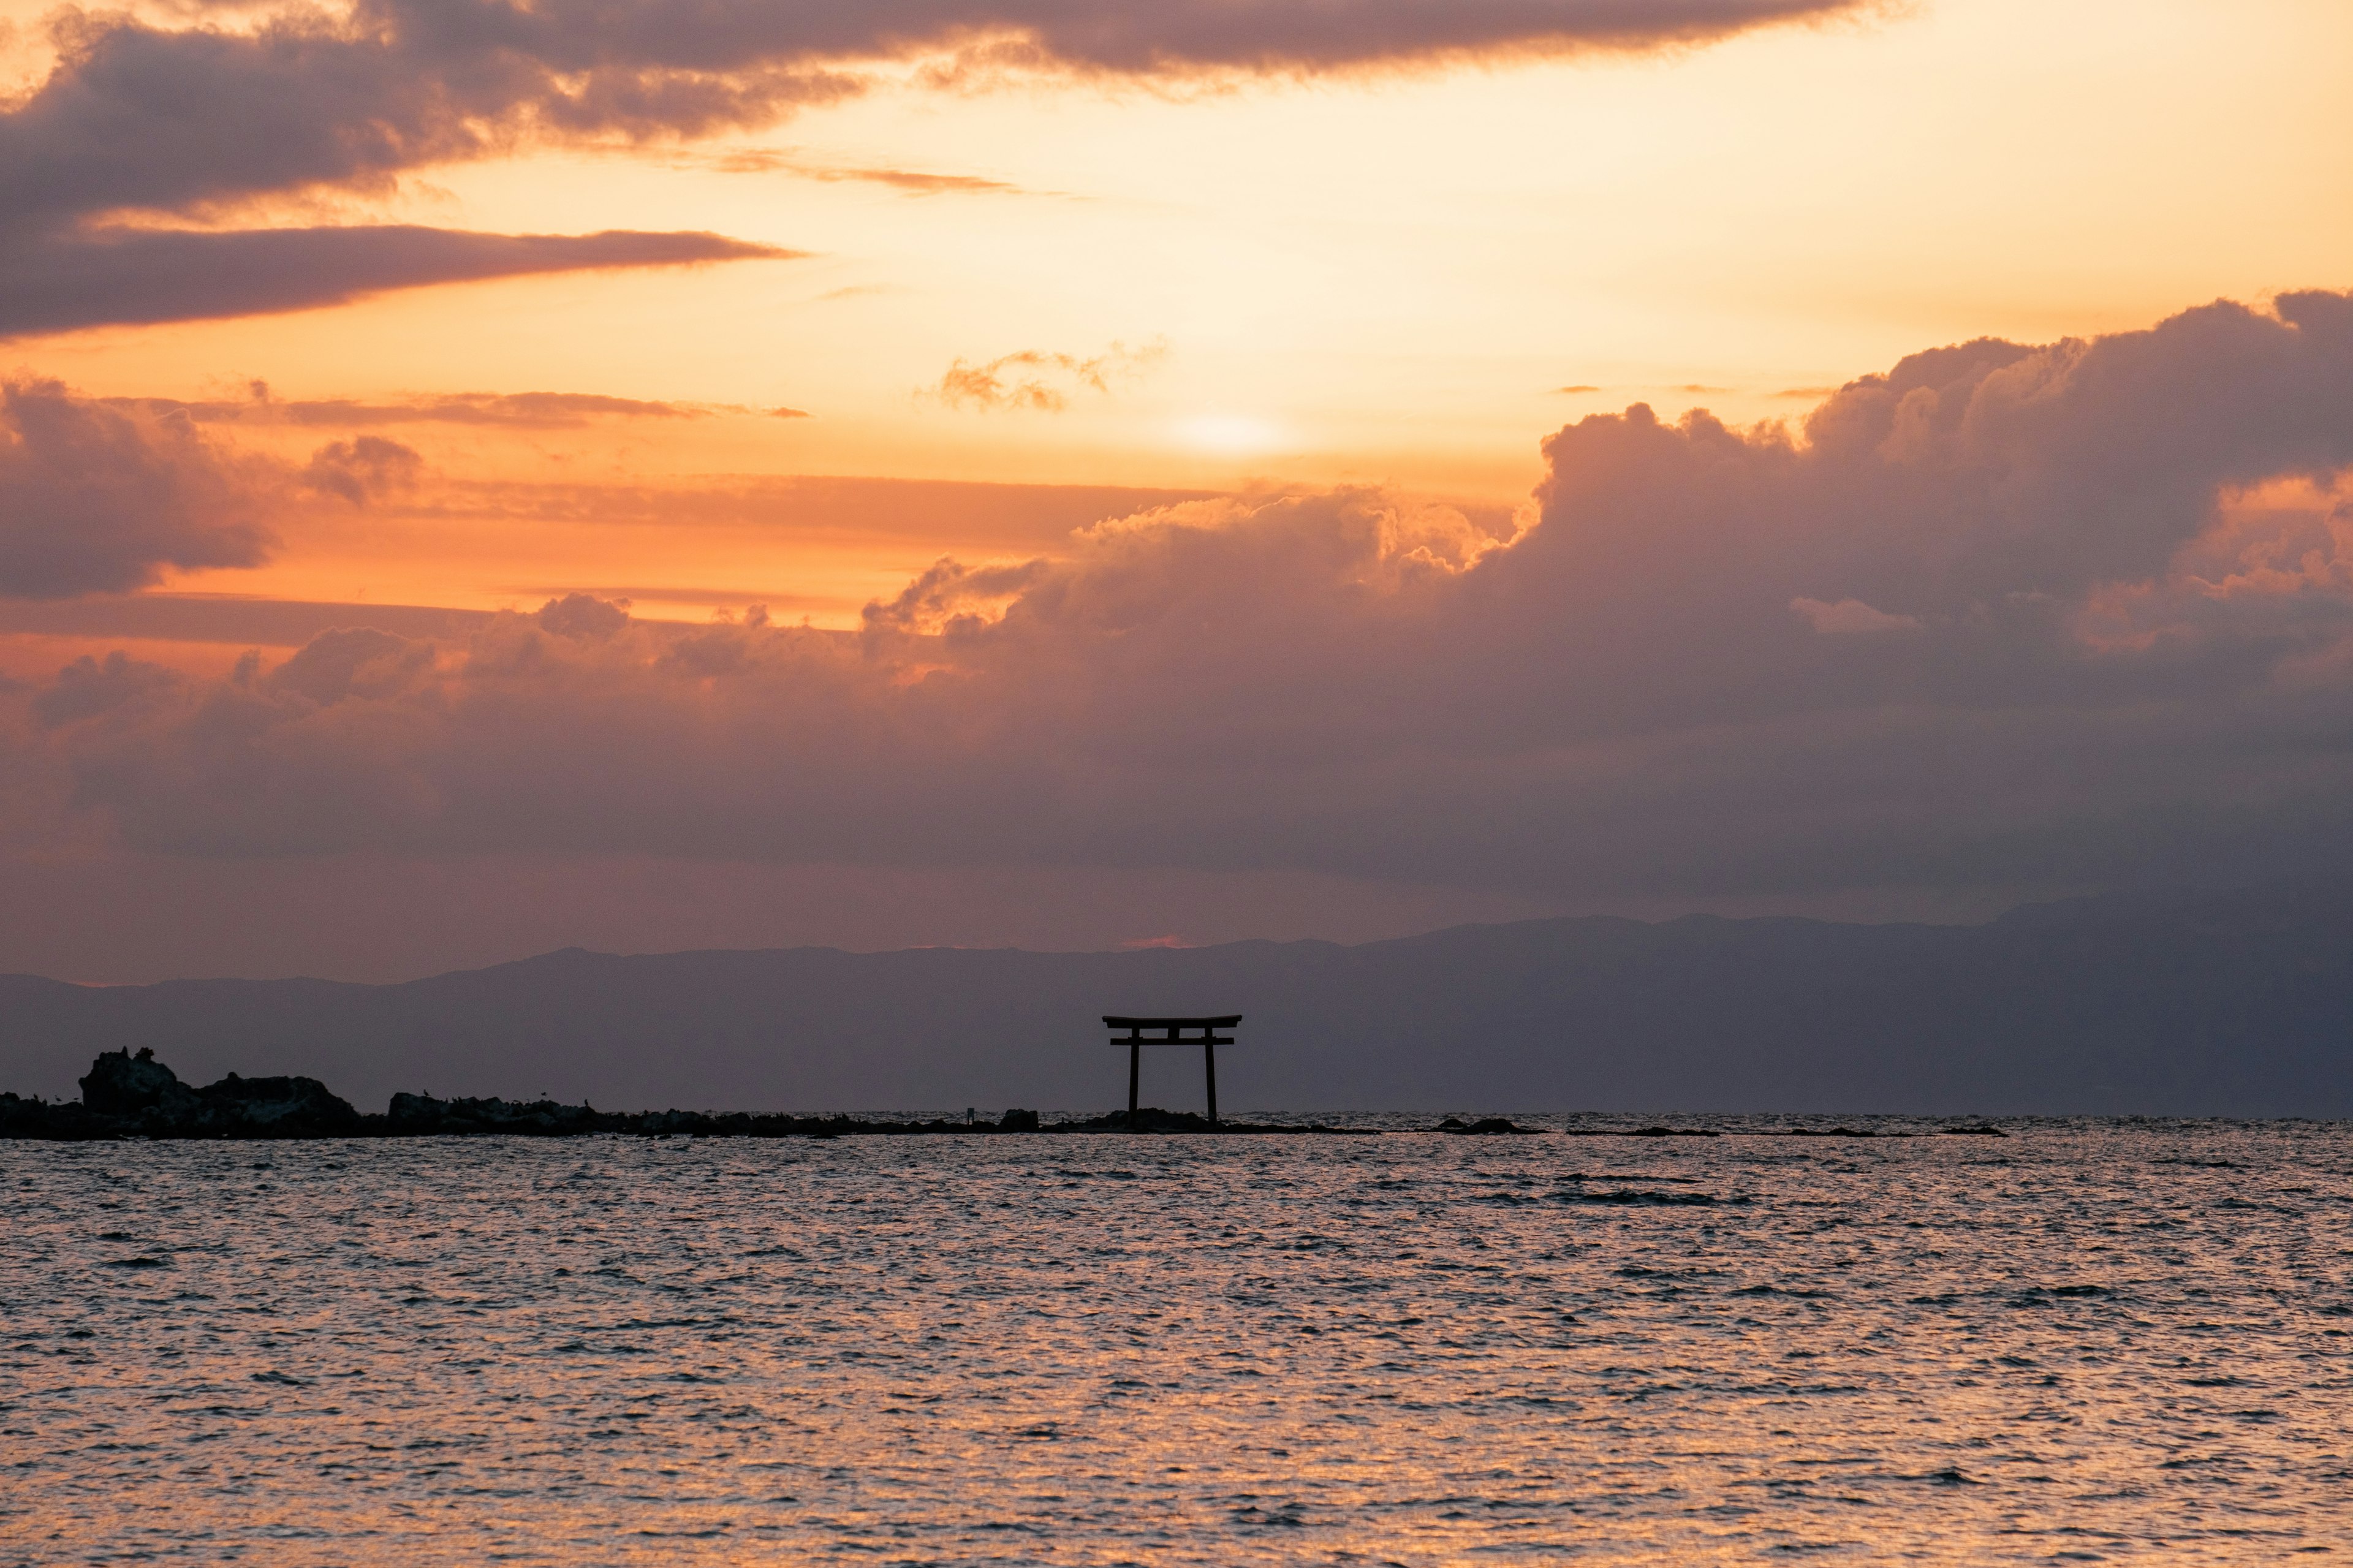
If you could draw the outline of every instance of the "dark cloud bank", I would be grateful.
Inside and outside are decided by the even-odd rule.
[[[1539,522],[1502,544],[1455,514],[1358,490],[1173,505],[1092,527],[1065,558],[970,568],[944,561],[848,635],[768,625],[649,626],[585,597],[438,641],[350,627],[212,684],[99,660],[19,700],[7,758],[29,821],[104,826],[137,852],[226,858],[340,854],[603,853],[910,867],[1020,865],[1293,870],[1577,899],[1831,898],[1858,889],[2025,890],[2254,879],[2353,859],[2353,515],[2336,477],[2353,458],[2353,297],[2302,292],[2268,313],[2218,303],[2143,331],[2032,349],[1987,341],[1926,353],[1843,389],[1810,417],[1803,439],[1631,411],[1573,423],[1550,439]],[[100,542],[58,567],[22,527],[30,592],[146,569],[168,552],[250,548],[185,508],[190,533]]]
[[[49,78],[0,117],[0,335],[307,308],[383,289],[541,271],[734,259],[787,254],[707,234],[486,235],[407,227],[299,227],[224,231],[123,226],[124,217],[208,220],[257,200],[322,187],[381,188],[406,170],[502,153],[532,139],[637,142],[702,136],[760,124],[860,90],[858,63],[923,50],[1002,68],[1147,73],[1316,71],[1582,47],[1636,49],[1697,42],[1761,24],[1852,11],[1855,0],[1399,0],[1340,5],[1059,3],[1055,0],[913,0],[863,5],[565,0],[526,5],[500,0],[363,0],[350,10],[218,8],[233,24],[160,27],[119,13],[65,11],[52,25],[59,59]]]

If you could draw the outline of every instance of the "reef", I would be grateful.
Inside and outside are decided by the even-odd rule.
[[[363,1113],[315,1079],[301,1077],[244,1078],[233,1073],[206,1087],[187,1085],[150,1050],[103,1052],[80,1081],[80,1100],[55,1102],[0,1092],[0,1138],[64,1142],[150,1139],[406,1138],[493,1135],[554,1137],[613,1134],[649,1137],[834,1137],[876,1135],[1134,1132],[1158,1133],[1286,1133],[1366,1131],[1363,1129],[1209,1121],[1198,1114],[1147,1108],[1095,1118],[1044,1122],[1037,1110],[1014,1108],[997,1120],[883,1121],[849,1117],[668,1110],[633,1112],[600,1111],[586,1104],[396,1093],[385,1113]]]
[[[384,1113],[363,1113],[315,1079],[298,1076],[246,1078],[233,1072],[210,1085],[192,1086],[145,1049],[102,1053],[81,1079],[79,1101],[52,1101],[0,1091],[0,1139],[76,1142],[131,1139],[216,1140],[491,1136],[569,1137],[597,1134],[660,1137],[833,1138],[846,1136],[1137,1133],[1141,1134],[1372,1135],[1389,1130],[1312,1123],[1212,1122],[1198,1113],[1149,1108],[1048,1122],[1033,1110],[1011,1109],[997,1119],[872,1120],[851,1117],[669,1110],[616,1113],[545,1099],[525,1101],[396,1093]],[[1654,1126],[1552,1130],[1556,1136],[1713,1139],[1725,1134],[1716,1129]],[[1427,1131],[1460,1136],[1522,1136],[1541,1132],[1498,1116],[1466,1121],[1450,1115]],[[1734,1129],[1747,1135],[1816,1138],[1902,1138],[1912,1132],[1841,1127]],[[2008,1136],[1990,1123],[1936,1129],[1954,1135]]]

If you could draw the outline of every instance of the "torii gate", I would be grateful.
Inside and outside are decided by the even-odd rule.
[[[1141,1048],[1145,1046],[1200,1046],[1204,1052],[1208,1122],[1215,1128],[1218,1120],[1214,1052],[1216,1045],[1235,1043],[1232,1037],[1217,1033],[1219,1029],[1231,1029],[1240,1022],[1240,1014],[1210,1017],[1138,1017],[1103,1015],[1103,1022],[1111,1028],[1129,1031],[1124,1038],[1114,1037],[1110,1044],[1129,1046],[1131,1055],[1129,1081],[1128,1124],[1133,1129],[1138,1106]],[[1159,1037],[1147,1037],[1147,1031],[1159,1031]]]

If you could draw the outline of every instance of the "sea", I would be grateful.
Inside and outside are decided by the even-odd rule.
[[[2005,1137],[1946,1135],[1932,1121],[1844,1119],[1866,1138],[1785,1136],[1799,1118],[1683,1119],[1720,1137],[1632,1137],[1612,1118],[1522,1118],[1539,1136],[1439,1135],[1428,1117],[1339,1119],[1383,1132],[1221,1137],[1096,1135],[0,1144],[0,1563],[2353,1563],[2353,1129],[2334,1123],[2000,1120]]]

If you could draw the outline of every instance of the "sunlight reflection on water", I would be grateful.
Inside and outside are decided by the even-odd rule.
[[[0,1562],[167,1560],[325,1563],[835,1559],[894,1563],[1743,1562],[1810,1554],[1972,1563],[2159,1557],[2169,1563],[2264,1561],[2346,1543],[2353,1134],[2330,1125],[2039,1123],[2002,1141],[1102,1137],[0,1146],[8,1247],[0,1261]]]

